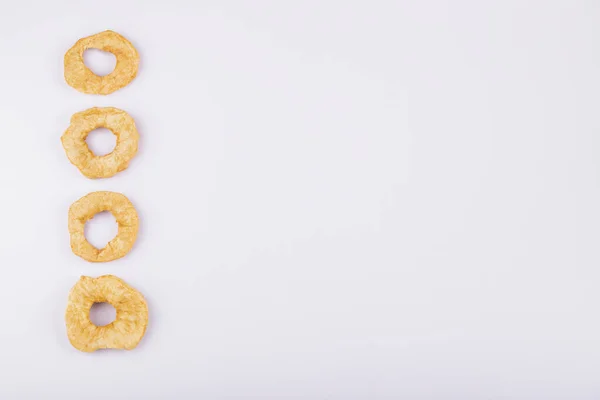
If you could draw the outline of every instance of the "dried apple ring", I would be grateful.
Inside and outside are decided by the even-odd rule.
[[[70,162],[78,168],[83,175],[91,179],[111,177],[127,168],[130,161],[137,153],[139,137],[133,118],[123,110],[111,107],[101,108],[96,107],[74,114],[71,118],[70,125],[61,137],[61,141]],[[112,152],[103,156],[96,156],[88,147],[86,139],[90,132],[98,128],[108,128],[117,138],[116,146]]]
[[[68,228],[70,235],[70,242],[73,253],[90,262],[106,262],[118,259],[126,255],[134,245],[137,235],[139,222],[137,213],[132,203],[123,194],[105,191],[90,193],[75,202],[70,206],[68,216]],[[118,225],[118,234],[102,249],[98,249],[88,242],[84,233],[85,223],[99,213],[105,211],[110,211],[115,218]]]
[[[81,93],[107,95],[128,85],[137,75],[139,60],[138,52],[128,40],[118,33],[108,30],[79,40],[66,53],[64,59],[64,74],[66,82]],[[116,59],[115,69],[109,74],[105,76],[98,76],[85,65],[83,57],[84,51],[91,48],[107,51],[115,55]]]
[[[68,337],[71,344],[77,349],[84,352],[91,352],[101,349],[119,349],[132,350],[138,345],[145,333],[148,322],[148,307],[143,295],[119,278],[111,275],[106,275],[95,278],[82,276],[70,292],[65,317]],[[93,303],[109,302],[116,309],[116,320],[105,326],[95,326],[90,319],[90,310]]]

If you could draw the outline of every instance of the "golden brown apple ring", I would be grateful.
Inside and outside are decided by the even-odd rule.
[[[123,194],[112,192],[103,191],[90,193],[75,202],[70,206],[68,216],[68,228],[70,235],[70,241],[72,252],[82,258],[91,262],[108,262],[123,257],[130,251],[134,244],[137,236],[139,222],[137,213],[132,203]],[[118,234],[102,249],[98,249],[88,242],[84,233],[85,224],[88,220],[92,219],[94,215],[104,211],[110,211],[114,216],[118,225]]]
[[[130,350],[135,348],[141,340],[146,330],[148,322],[148,307],[142,294],[117,277],[110,275],[106,275],[95,278],[82,276],[70,292],[65,317],[68,337],[72,345],[77,349],[84,352],[92,352],[99,349],[123,349]],[[105,326],[97,326],[92,323],[89,316],[93,303],[109,302],[116,310],[116,320]]]
[[[118,33],[111,31],[105,31],[79,40],[68,50],[64,58],[64,74],[66,82],[72,87],[83,93],[106,95],[126,86],[136,77],[139,63],[139,56],[137,51],[129,41]],[[95,74],[85,65],[83,57],[84,51],[89,48],[93,48],[113,53],[117,59],[115,69],[109,74],[105,76],[99,76]]]
[[[127,168],[130,161],[137,153],[139,137],[133,118],[123,110],[111,107],[103,108],[96,107],[74,114],[71,118],[71,124],[62,136],[61,141],[69,161],[79,169],[82,174],[89,178],[108,178]],[[90,132],[98,128],[108,128],[117,138],[117,142],[113,151],[107,155],[101,156],[95,156],[86,143],[86,139]]]

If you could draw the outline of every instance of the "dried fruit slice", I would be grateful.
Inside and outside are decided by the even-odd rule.
[[[79,169],[83,175],[89,178],[108,178],[127,168],[130,160],[134,157],[138,149],[139,135],[132,117],[124,111],[113,107],[102,108],[95,107],[72,115],[70,125],[61,137],[61,141],[69,161]],[[95,156],[86,143],[87,134],[98,128],[108,128],[117,138],[117,142],[113,152],[103,156]]]
[[[148,310],[146,302],[142,294],[117,277],[110,275],[106,275],[95,278],[82,276],[71,290],[65,315],[68,337],[72,345],[77,349],[84,352],[92,352],[99,349],[123,349],[130,350],[135,348],[144,336],[148,322]],[[116,320],[105,326],[97,326],[92,323],[89,316],[92,305],[101,302],[109,302],[116,310]]]
[[[132,203],[123,194],[105,191],[90,193],[73,203],[69,209],[68,218],[68,226],[72,251],[77,255],[90,262],[108,262],[123,257],[131,250],[136,240],[139,222],[137,213]],[[95,215],[104,211],[110,211],[114,216],[118,225],[118,234],[102,249],[98,249],[88,242],[84,234],[85,223]]]
[[[107,95],[126,86],[136,77],[139,63],[139,56],[137,50],[128,40],[118,33],[108,30],[79,40],[66,53],[64,59],[64,74],[66,82],[81,93]],[[85,65],[83,57],[84,51],[89,48],[93,48],[113,53],[117,60],[115,68],[111,73],[105,76],[99,76],[95,74]]]

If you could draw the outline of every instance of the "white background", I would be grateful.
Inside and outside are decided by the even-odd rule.
[[[600,3],[592,0],[402,1],[61,1],[5,2],[0,13],[0,202],[3,212],[0,228],[0,399],[596,399],[600,397],[599,246],[600,228]],[[137,350],[80,353],[69,345],[63,320],[68,293],[80,275],[116,274],[146,295],[152,322]],[[116,106],[135,117],[141,136],[140,151],[126,172],[105,180],[87,180],[69,163],[59,142],[72,114],[93,106]],[[70,253],[66,213],[71,202],[94,190],[117,190],[130,198],[140,212],[141,232],[135,247],[125,259],[105,264],[90,264]],[[80,94],[63,81],[63,55],[78,39],[110,28],[128,37],[141,53],[139,77],[129,86],[107,97]],[[111,231],[110,218],[100,218],[92,229],[93,241]]]

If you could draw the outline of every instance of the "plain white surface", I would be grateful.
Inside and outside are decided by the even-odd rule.
[[[593,1],[272,1],[54,1],[4,3],[0,16],[0,125],[1,143],[0,312],[0,398],[5,399],[554,399],[597,399],[600,395],[599,251],[600,231],[599,137],[600,123],[600,3]],[[84,355],[71,347],[65,334],[64,313],[68,291],[80,275],[118,274],[147,296],[152,321],[140,346],[133,352],[107,351]],[[128,170],[108,180],[88,181],[68,162],[59,139],[73,113],[94,106],[117,106],[132,113],[141,133],[140,151]],[[124,260],[99,265],[87,263],[70,253],[66,210],[75,199],[97,189],[126,193],[140,211],[141,231],[137,245]],[[109,28],[128,36],[142,55],[139,76],[131,85],[105,98],[80,94],[63,81],[63,54],[77,39]],[[106,218],[93,227],[95,239],[109,232]]]

